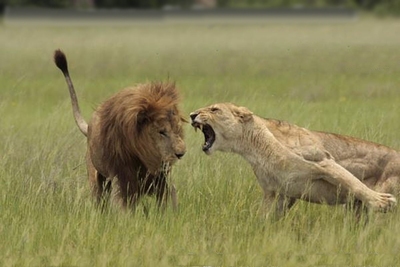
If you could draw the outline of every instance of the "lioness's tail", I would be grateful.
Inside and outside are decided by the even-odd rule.
[[[80,131],[86,136],[87,136],[88,126],[87,122],[84,119],[81,114],[79,106],[78,101],[74,88],[72,81],[69,75],[67,62],[65,54],[60,50],[56,50],[54,53],[54,60],[56,65],[62,72],[64,76],[67,83],[71,99],[74,118],[76,123],[79,128]]]

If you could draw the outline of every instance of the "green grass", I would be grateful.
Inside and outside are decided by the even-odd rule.
[[[0,266],[315,266],[400,266],[400,212],[373,215],[368,225],[355,223],[352,215],[341,208],[299,203],[280,221],[265,220],[259,215],[262,193],[250,168],[244,160],[235,155],[218,153],[208,158],[200,149],[203,137],[185,125],[187,154],[174,168],[172,175],[178,191],[180,210],[175,214],[169,208],[164,214],[156,210],[154,200],[148,197],[142,201],[149,207],[149,215],[144,215],[141,204],[135,213],[122,211],[111,207],[102,213],[95,209],[89,192],[84,162],[85,140],[73,122],[68,92],[62,75],[52,62],[53,49],[62,48],[68,56],[70,70],[85,117],[89,119],[93,108],[108,96],[126,86],[152,80],[175,80],[183,95],[182,110],[188,115],[191,111],[214,102],[230,101],[248,107],[258,115],[286,120],[308,128],[351,135],[400,148],[400,40],[398,20],[361,19],[349,22],[280,22],[156,23],[109,25],[92,25],[0,24],[0,183]]]

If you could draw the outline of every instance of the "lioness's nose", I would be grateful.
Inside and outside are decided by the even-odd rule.
[[[192,121],[194,121],[196,117],[198,114],[199,113],[192,112],[191,114],[190,112],[190,117]]]
[[[178,159],[181,159],[184,155],[186,153],[183,152],[181,153],[177,153],[175,154]]]

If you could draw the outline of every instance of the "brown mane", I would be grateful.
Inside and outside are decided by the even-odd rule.
[[[103,161],[110,164],[109,168],[114,172],[133,160],[141,162],[147,168],[153,171],[162,165],[158,158],[157,151],[149,149],[149,145],[151,141],[146,133],[146,129],[149,122],[157,122],[165,120],[171,120],[182,119],[181,113],[177,107],[180,97],[174,83],[159,83],[143,84],[134,89],[130,88],[123,90],[103,103],[102,107],[99,111],[100,120],[102,125],[100,136],[103,141],[104,149]],[[175,120],[174,124],[179,124]],[[177,117],[170,115],[179,115]],[[113,104],[118,102],[118,105]]]

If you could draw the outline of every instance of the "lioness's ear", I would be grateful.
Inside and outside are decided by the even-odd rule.
[[[250,120],[251,119],[253,114],[248,108],[244,107],[237,107],[237,108],[234,112],[234,114],[240,118],[242,122],[246,122]]]

